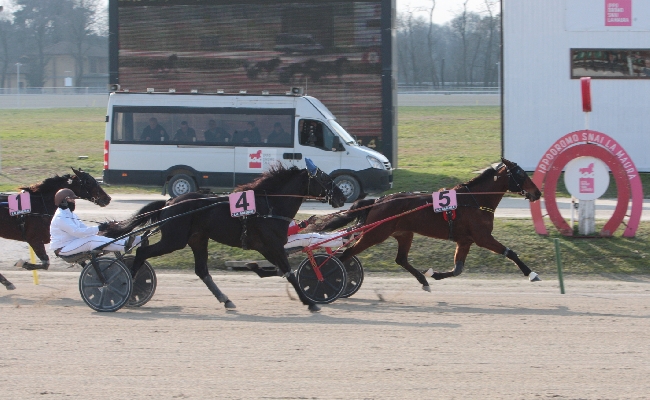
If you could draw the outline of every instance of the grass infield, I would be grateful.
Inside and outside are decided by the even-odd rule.
[[[498,107],[400,107],[399,112],[399,167],[394,173],[394,191],[432,191],[471,179],[477,171],[499,160],[500,150],[500,111]],[[65,109],[0,110],[3,128],[0,132],[0,191],[14,191],[17,187],[39,182],[47,177],[71,172],[70,167],[81,168],[99,177],[102,172],[105,109],[95,108]],[[649,274],[650,223],[642,222],[635,239],[620,238],[621,229],[610,239],[578,239],[564,238],[551,227],[549,238],[536,235],[529,219],[496,219],[493,236],[517,253],[537,273],[555,274],[555,258],[552,238],[560,237],[565,274]],[[455,245],[449,242],[416,236],[410,255],[411,263],[419,269],[432,268],[442,270],[452,269]],[[519,274],[518,268],[509,260],[473,245],[466,263],[466,272]],[[402,269],[394,263],[397,250],[397,241],[391,239],[366,251],[360,255],[365,268],[371,271],[396,271]],[[210,268],[223,268],[226,260],[251,260],[262,259],[257,252],[231,248],[210,242]],[[191,251],[187,248],[151,261],[155,267],[190,268],[194,265]],[[110,193],[147,192],[160,193],[160,187],[124,187],[112,186],[105,189]],[[650,174],[642,174],[644,193],[650,196]],[[613,197],[615,189],[613,181],[605,197]],[[298,255],[291,258],[295,265],[303,258]],[[566,195],[564,188],[559,187],[560,195]]]

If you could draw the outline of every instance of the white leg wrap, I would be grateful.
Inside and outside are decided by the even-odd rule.
[[[531,271],[530,275],[529,273],[529,281],[531,281],[536,280],[534,279],[538,277],[538,274],[534,272]]]

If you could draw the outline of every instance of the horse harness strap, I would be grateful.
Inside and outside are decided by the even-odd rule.
[[[443,214],[443,216],[444,220],[448,222],[449,228],[449,234],[448,239],[449,241],[453,241],[453,221],[455,220],[456,216],[456,211],[455,209],[453,210],[446,210]]]

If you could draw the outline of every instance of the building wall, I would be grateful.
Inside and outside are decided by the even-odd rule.
[[[502,0],[503,14],[503,136],[504,156],[518,163],[527,170],[533,170],[547,149],[559,138],[567,133],[585,128],[585,116],[583,112],[579,79],[571,79],[570,48],[650,49],[650,0],[632,0],[632,27],[605,27],[605,0]],[[627,150],[639,171],[650,172],[650,89],[650,79],[591,79],[592,111],[589,116],[589,128],[610,135]]]

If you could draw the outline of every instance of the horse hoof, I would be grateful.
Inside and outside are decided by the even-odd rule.
[[[12,283],[8,283],[10,284],[6,285],[6,289],[9,290],[15,290],[16,288]]]
[[[423,285],[422,288],[424,291],[431,292],[431,287],[428,285]]]
[[[232,310],[236,309],[236,307],[234,303],[232,301],[228,300],[224,303],[224,307],[228,310]]]
[[[309,311],[313,312],[313,313],[322,311],[321,310],[321,307],[316,304],[312,304],[308,306]]]
[[[532,271],[529,275],[529,281],[532,282],[537,282],[541,281],[541,279],[537,273],[533,272]]]
[[[432,268],[429,268],[429,269],[423,272],[422,272],[424,276],[429,277],[433,277],[434,272]]]
[[[14,265],[14,267],[20,268],[24,267],[22,266],[27,262],[21,259],[19,259]]]

